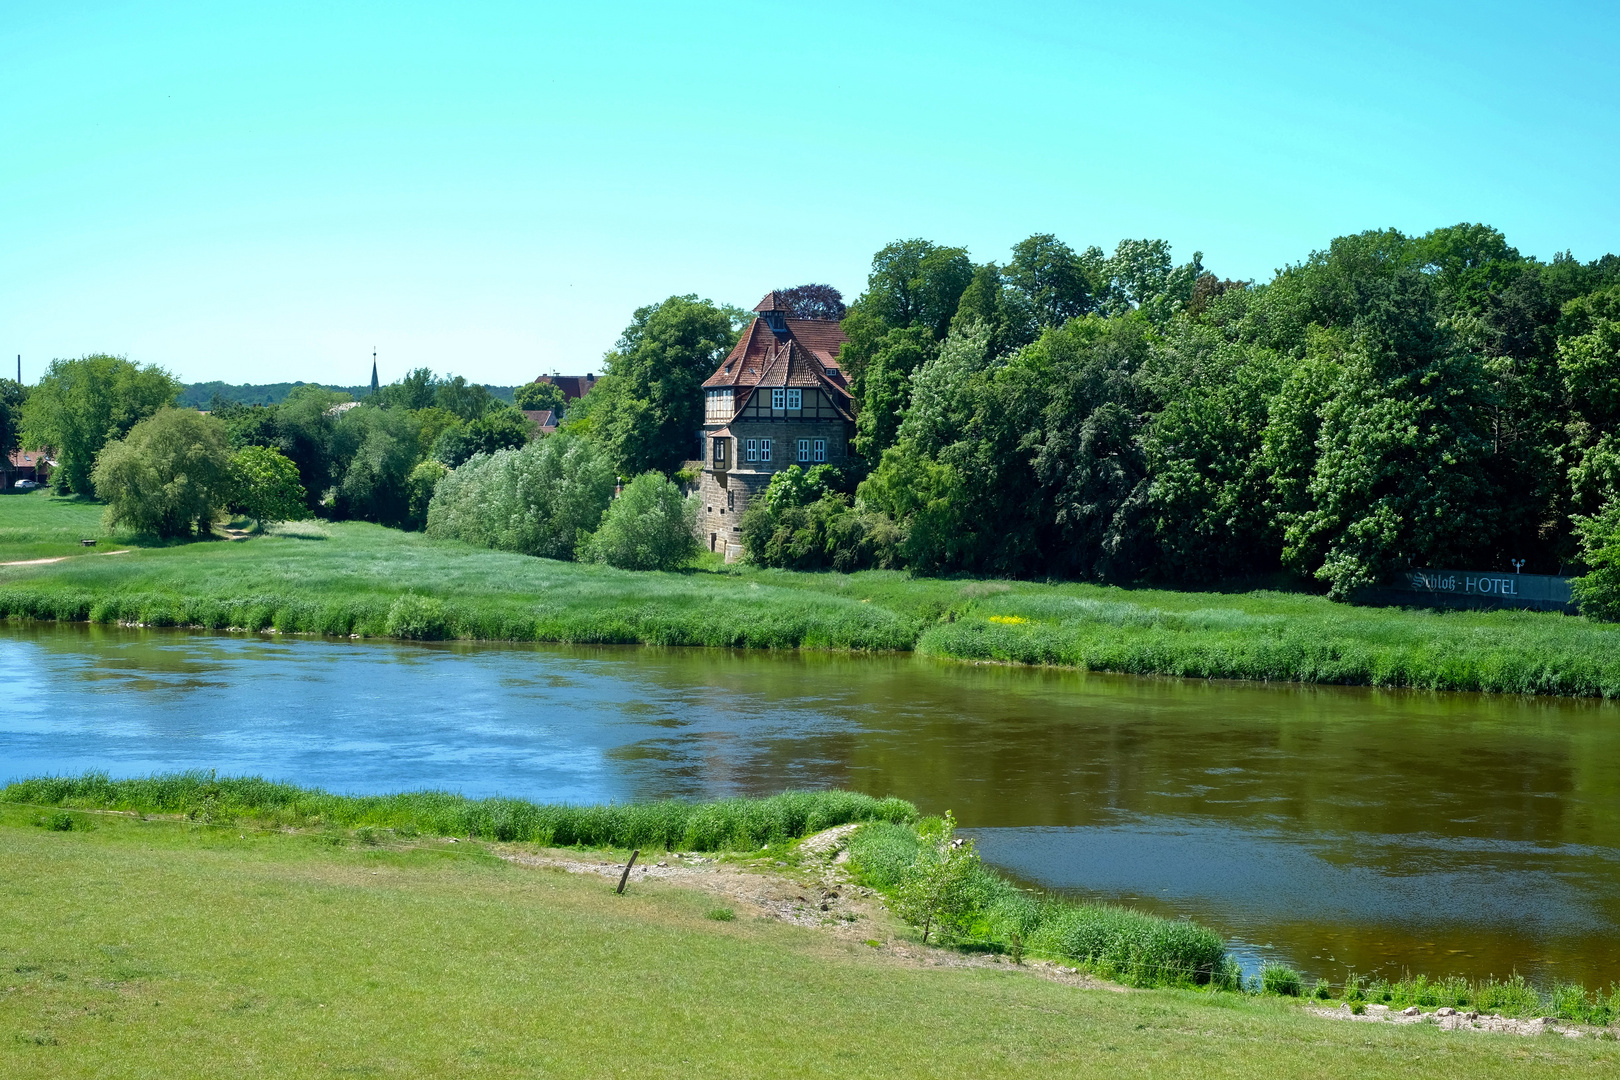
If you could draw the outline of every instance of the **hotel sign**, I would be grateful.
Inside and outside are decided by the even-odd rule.
[[[1463,603],[1469,606],[1499,606],[1550,609],[1568,609],[1572,602],[1569,579],[1556,576],[1493,572],[1438,570],[1412,570],[1399,573],[1392,583],[1393,589],[1410,594],[1422,594],[1434,601]]]

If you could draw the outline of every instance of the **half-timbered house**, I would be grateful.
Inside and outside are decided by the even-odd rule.
[[[837,321],[789,318],[786,305],[772,291],[755,309],[756,317],[717,370],[704,384],[705,412],[701,436],[699,524],[702,538],[711,550],[724,551],[730,559],[740,553],[740,518],[751,498],[766,488],[775,472],[796,465],[807,470],[817,464],[844,465],[848,459],[854,427],[853,401],[836,354],[847,339]]]

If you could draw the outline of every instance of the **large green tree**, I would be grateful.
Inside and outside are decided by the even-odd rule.
[[[695,437],[703,418],[702,382],[710,376],[737,340],[730,316],[714,303],[686,294],[638,309],[607,360],[608,375],[593,387],[588,415],[590,433],[606,447],[621,475],[636,475],[651,470],[672,473],[695,454]]]
[[[107,442],[98,455],[92,471],[95,494],[107,503],[106,520],[109,527],[125,526],[166,538],[186,537],[195,532],[206,536],[217,513],[225,508],[234,491],[228,438],[222,422],[191,409],[164,408],[134,425],[125,437]]]
[[[137,365],[121,357],[99,354],[68,360],[54,360],[23,406],[22,440],[32,448],[51,448],[59,465],[53,477],[59,490],[87,496],[95,491],[92,476],[97,454],[109,440],[121,438],[138,423],[175,401],[182,387],[167,371],[152,365]]]

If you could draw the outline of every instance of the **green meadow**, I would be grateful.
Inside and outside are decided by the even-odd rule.
[[[0,815],[0,1074],[14,1078],[98,1076],[720,1076],[1232,1077],[1352,1075],[1363,1078],[1608,1076],[1620,1066],[1620,1047],[1610,1039],[1514,1036],[1317,1019],[1292,998],[1186,989],[1078,989],[1005,963],[970,966],[917,962],[914,932],[876,916],[858,939],[764,919],[741,909],[723,920],[708,893],[649,879],[616,897],[611,879],[512,865],[481,842],[378,838],[364,832],[72,811],[67,828],[38,806],[3,801]]]
[[[0,567],[0,617],[400,638],[623,643],[770,649],[911,650],[969,661],[1062,665],[1125,673],[1513,693],[1620,696],[1620,626],[1551,613],[1434,611],[1354,607],[1306,594],[1266,591],[1194,593],[1070,583],[915,577],[906,572],[806,573],[721,565],[711,560],[685,572],[636,572],[501,553],[358,522],[292,524],[240,542],[213,540],[166,546],[140,546],[109,536],[96,551],[132,549],[116,557],[84,552],[79,535],[101,528],[95,505],[40,493],[0,498],[0,563],[67,554],[63,562]]]

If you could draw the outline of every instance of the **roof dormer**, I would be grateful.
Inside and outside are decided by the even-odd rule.
[[[771,291],[754,310],[778,338],[785,338],[789,335],[786,320],[789,314],[789,310],[785,302],[780,299],[777,291]]]

